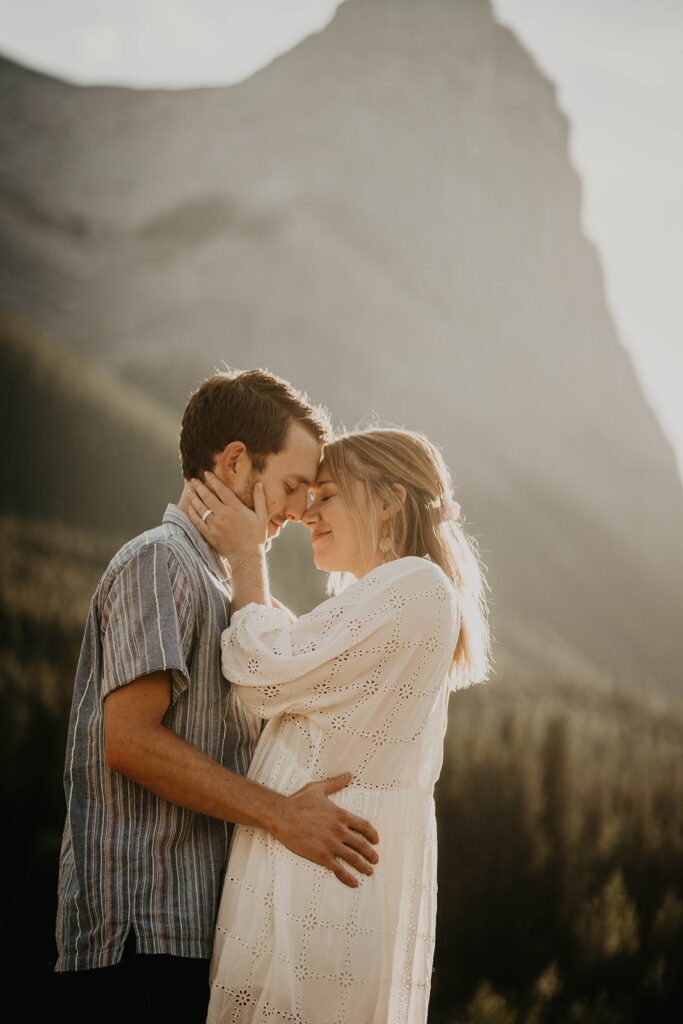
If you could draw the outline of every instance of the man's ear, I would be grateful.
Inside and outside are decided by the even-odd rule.
[[[242,441],[232,441],[223,450],[216,455],[213,471],[222,481],[232,488],[239,484],[246,479],[251,471],[252,465],[247,448]]]

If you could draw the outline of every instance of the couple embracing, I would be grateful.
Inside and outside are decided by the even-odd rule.
[[[366,430],[330,440],[326,415],[286,382],[261,370],[211,376],[191,398],[183,416],[180,445],[185,484],[178,504],[169,504],[162,523],[126,544],[109,564],[92,599],[76,676],[65,764],[66,819],[60,858],[57,929],[59,996],[70,1021],[238,1024],[423,1024],[427,1017],[436,917],[436,831],[433,790],[442,762],[449,692],[488,675],[489,641],[484,584],[475,546],[463,531],[449,472],[438,450],[422,435],[395,429]],[[270,594],[265,551],[289,519],[309,527],[316,568],[330,573],[330,598],[298,619]]]

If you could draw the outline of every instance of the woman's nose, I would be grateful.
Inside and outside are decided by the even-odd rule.
[[[302,516],[302,522],[309,527],[314,525],[318,522],[320,517],[318,509],[315,503],[311,503],[305,510]]]

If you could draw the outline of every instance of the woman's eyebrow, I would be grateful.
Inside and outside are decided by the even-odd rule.
[[[328,484],[333,484],[335,483],[332,478],[328,477],[323,479],[317,479],[313,485],[314,488],[320,488]]]

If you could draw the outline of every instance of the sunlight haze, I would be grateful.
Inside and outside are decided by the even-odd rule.
[[[683,290],[679,276],[683,260],[683,203],[680,186],[683,175],[683,62],[679,59],[683,33],[683,6],[676,0],[607,0],[597,5],[586,0],[492,0],[496,16],[516,33],[543,71],[557,86],[558,101],[570,120],[571,156],[582,179],[584,228],[600,253],[609,302],[621,341],[629,353],[646,396],[677,455],[679,471],[683,476],[683,404],[679,398],[683,381]],[[82,85],[105,84],[145,88],[183,88],[232,84],[245,79],[311,34],[323,30],[340,7],[338,0],[192,0],[121,0],[116,5],[88,0],[72,0],[56,5],[41,0],[1,1],[0,50],[29,66]]]

